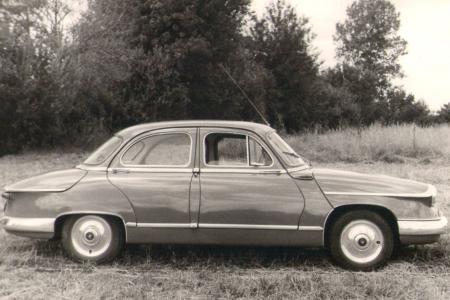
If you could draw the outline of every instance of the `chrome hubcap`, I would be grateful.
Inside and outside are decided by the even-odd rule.
[[[368,263],[376,259],[382,251],[384,246],[384,237],[379,227],[371,221],[365,220],[355,220],[346,225],[341,233],[340,242],[342,252],[347,258],[357,263]]]
[[[110,226],[104,219],[97,216],[86,216],[78,219],[73,225],[71,233],[71,239],[74,249],[80,254],[87,257],[97,257],[104,253],[110,246],[112,239],[112,231]]]

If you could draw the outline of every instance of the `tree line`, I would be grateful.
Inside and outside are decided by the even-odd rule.
[[[450,103],[444,106],[436,115],[432,115],[427,106],[402,88],[392,83],[394,79],[402,76],[399,58],[406,53],[407,42],[399,36],[400,18],[393,4],[387,0],[357,0],[348,7],[346,21],[336,24],[335,37],[337,65],[324,69],[313,44],[314,34],[308,19],[282,0],[275,0],[267,6],[264,15],[260,17],[250,10],[250,0],[94,0],[88,2],[88,9],[71,29],[64,28],[71,9],[64,0],[1,0],[0,5],[0,124],[1,154],[17,152],[22,149],[96,142],[120,128],[144,122],[181,119],[222,119],[262,121],[246,99],[246,94],[275,128],[291,133],[315,128],[330,129],[348,126],[365,126],[377,122],[384,124],[411,122],[426,124],[450,121]]]

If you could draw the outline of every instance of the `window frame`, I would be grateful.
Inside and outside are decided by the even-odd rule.
[[[208,168],[235,168],[250,169],[271,168],[275,165],[275,161],[271,153],[266,145],[262,142],[253,136],[246,132],[227,131],[217,130],[213,130],[204,134],[203,137],[201,159],[204,166]],[[211,134],[237,135],[245,136],[246,148],[246,165],[240,164],[242,165],[211,165],[206,162],[206,138]],[[269,156],[271,160],[271,164],[266,166],[252,166],[250,163],[249,138],[251,138],[263,148]]]
[[[190,133],[182,131],[174,131],[172,132],[162,132],[150,134],[141,137],[134,140],[130,145],[126,146],[120,155],[119,163],[122,167],[129,168],[156,168],[154,169],[161,168],[187,168],[191,166],[193,160],[194,146],[192,135]],[[188,136],[190,141],[189,157],[189,161],[185,164],[181,165],[153,165],[143,164],[141,165],[127,164],[123,161],[123,157],[128,151],[132,147],[136,144],[147,138],[150,138],[155,136],[168,135],[172,135],[174,134],[183,134]]]

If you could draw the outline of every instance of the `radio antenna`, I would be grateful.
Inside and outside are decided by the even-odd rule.
[[[224,66],[220,63],[219,65],[222,69],[224,72],[234,84],[240,91],[251,105],[257,113],[267,126],[270,126],[270,124],[263,115],[258,109],[251,99],[248,96],[245,92],[239,85],[236,81]]]

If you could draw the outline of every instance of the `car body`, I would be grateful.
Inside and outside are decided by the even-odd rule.
[[[120,249],[104,254],[113,239],[120,248],[123,243],[164,243],[242,245],[277,245],[331,248],[332,256],[343,266],[360,270],[368,270],[384,265],[396,244],[419,244],[436,242],[446,230],[447,220],[435,206],[436,190],[432,185],[387,176],[362,174],[353,172],[313,168],[288,146],[271,127],[256,123],[232,121],[174,121],[138,125],[120,131],[96,151],[83,163],[71,169],[46,173],[16,183],[5,188],[6,207],[1,223],[7,232],[23,236],[48,239],[61,238],[74,257],[83,260],[101,261],[118,254]]]

